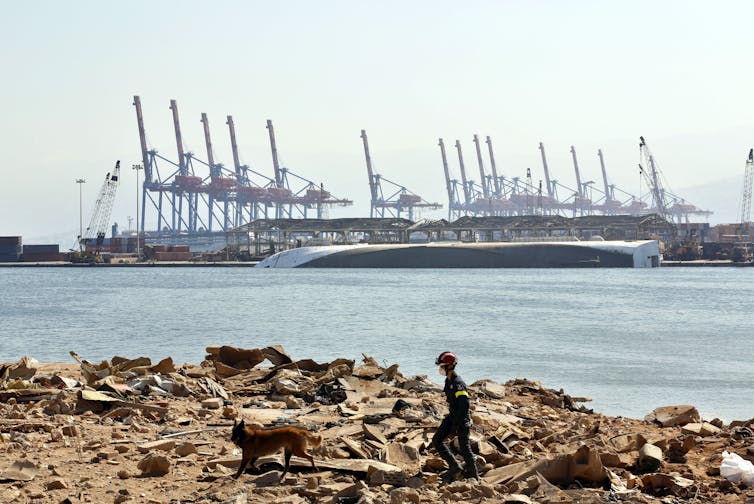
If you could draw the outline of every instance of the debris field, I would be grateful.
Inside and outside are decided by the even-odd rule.
[[[221,503],[225,504],[262,503],[418,503],[423,502],[578,503],[727,503],[754,502],[754,488],[719,475],[723,450],[754,460],[753,419],[724,423],[718,419],[702,420],[693,405],[660,406],[642,419],[604,416],[583,406],[589,399],[574,397],[529,380],[515,379],[503,384],[484,379],[469,385],[473,420],[471,439],[482,481],[462,479],[445,484],[440,477],[446,465],[431,446],[432,435],[448,409],[441,388],[424,375],[405,377],[396,364],[385,365],[366,355],[359,363],[345,358],[322,364],[309,359],[294,360],[279,346],[251,349],[222,346],[207,348],[203,363],[175,365],[170,357],[154,363],[148,358],[117,358],[93,364],[71,351],[72,364],[42,364],[29,357],[0,365],[0,503]],[[258,459],[237,479],[232,478],[241,460],[241,450],[229,440],[234,423],[241,420],[266,427],[301,426],[323,437],[320,447],[310,449],[318,468],[314,469],[308,460],[293,456],[290,471],[281,482],[283,452]]]

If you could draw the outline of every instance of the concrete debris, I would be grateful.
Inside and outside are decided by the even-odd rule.
[[[639,451],[639,464],[642,470],[646,472],[653,472],[658,470],[662,464],[663,460],[663,456],[662,451],[659,447],[649,443],[645,443]]]
[[[137,468],[141,471],[142,475],[149,476],[164,476],[170,472],[170,462],[166,456],[153,454],[148,454],[137,464]]]
[[[722,429],[708,422],[703,422],[699,423],[689,423],[685,424],[682,428],[682,432],[689,434],[697,435],[703,437],[715,436],[720,434]]]
[[[700,421],[700,415],[694,406],[688,405],[680,406],[667,406],[657,408],[644,418],[646,421],[656,423],[663,427],[682,426],[691,423],[695,423]]]
[[[207,348],[204,363],[176,366],[168,356],[155,364],[148,358],[117,357],[94,364],[71,352],[76,364],[42,364],[29,357],[0,365],[0,459],[17,461],[0,466],[0,502],[96,502],[105,494],[108,502],[284,503],[299,504],[318,502],[375,504],[432,502],[583,503],[626,502],[739,502],[754,499],[754,489],[719,475],[723,450],[754,460],[754,419],[724,423],[718,419],[703,421],[693,406],[668,406],[656,409],[644,420],[605,416],[583,407],[588,398],[574,396],[519,378],[503,384],[484,379],[470,385],[473,423],[470,436],[482,481],[460,480],[444,485],[440,476],[448,467],[431,446],[432,436],[446,410],[441,387],[425,375],[405,377],[398,368],[363,354],[360,363],[345,358],[322,363],[309,359],[294,360],[279,346],[249,349],[220,345]],[[307,459],[293,455],[286,478],[280,481],[285,462],[282,451],[259,458],[237,481],[234,477],[242,452],[229,439],[235,419],[266,426],[301,426],[323,437],[320,447],[311,449],[317,468]],[[152,484],[144,486],[144,476],[160,477]]]
[[[14,380],[29,380],[36,374],[39,362],[34,359],[24,355],[17,363],[10,363],[0,364],[0,384],[1,384]]]
[[[15,461],[8,467],[0,471],[0,481],[30,481],[35,478],[38,469],[36,464],[28,460],[20,459]]]

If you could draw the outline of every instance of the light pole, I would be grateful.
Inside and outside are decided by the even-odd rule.
[[[139,220],[139,170],[143,170],[143,165],[139,164],[132,165],[132,169],[136,171],[136,232],[136,247],[137,261],[139,260],[140,254],[140,246],[139,239],[140,235]]]
[[[83,224],[82,217],[82,184],[86,182],[85,179],[75,179],[75,181],[79,186],[80,198],[80,213],[79,211],[80,217],[80,232],[78,238],[80,253],[82,250]]]

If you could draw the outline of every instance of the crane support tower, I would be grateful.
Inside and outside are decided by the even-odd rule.
[[[96,245],[96,250],[99,250],[104,242],[106,232],[109,227],[109,222],[120,177],[120,161],[117,160],[113,171],[106,174],[105,179],[98,195],[92,214],[90,223],[79,239],[79,243],[87,250]]]
[[[750,218],[752,198],[752,185],[754,177],[754,149],[750,149],[745,168],[740,218],[741,228],[740,235],[750,235]]]
[[[428,202],[421,197],[403,186],[385,178],[379,174],[374,173],[366,131],[361,129],[361,137],[364,149],[371,197],[370,212],[370,217],[377,217],[385,218],[386,216],[400,218],[403,211],[407,211],[409,220],[414,220],[414,210],[418,208],[438,209],[443,208],[441,204]],[[383,182],[392,187],[394,191],[386,197],[383,193]]]

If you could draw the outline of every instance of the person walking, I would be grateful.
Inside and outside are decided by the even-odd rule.
[[[440,375],[445,376],[444,392],[448,403],[449,413],[444,417],[432,439],[432,443],[438,453],[448,465],[448,470],[442,476],[443,481],[452,482],[462,473],[462,469],[444,441],[455,432],[458,438],[461,454],[465,462],[465,476],[479,480],[474,454],[471,449],[469,434],[471,424],[469,394],[465,383],[455,371],[458,360],[456,355],[447,351],[441,353],[434,363],[439,366]]]

